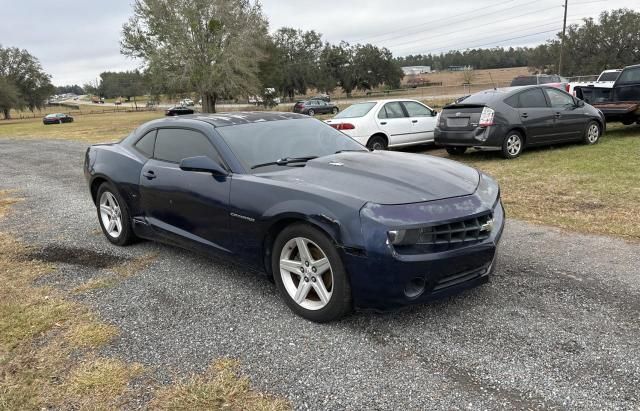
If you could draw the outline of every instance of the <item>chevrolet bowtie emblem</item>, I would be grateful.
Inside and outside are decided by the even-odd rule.
[[[481,225],[480,230],[482,232],[491,232],[493,229],[494,225],[494,221],[492,218],[485,223]]]

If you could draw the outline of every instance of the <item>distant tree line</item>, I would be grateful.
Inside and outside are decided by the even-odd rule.
[[[85,93],[84,89],[80,86],[76,84],[73,85],[57,86],[56,85],[54,93],[58,95],[65,94],[70,94],[81,95],[85,94]]]
[[[28,109],[32,111],[44,107],[47,98],[56,90],[50,80],[50,76],[43,71],[39,61],[25,50],[13,47],[6,48],[0,47],[0,110],[6,119],[10,118],[11,109]]]
[[[561,74],[569,76],[596,74],[605,69],[618,68],[640,62],[640,13],[626,8],[602,12],[597,21],[591,18],[584,20],[582,24],[574,24],[567,27],[564,49],[564,67]],[[445,70],[450,66],[471,66],[477,69],[488,69],[527,66],[540,72],[558,72],[561,33],[555,39],[535,47],[472,49],[461,51],[451,51],[439,54],[413,55],[395,58],[400,66],[426,65],[438,70]]]

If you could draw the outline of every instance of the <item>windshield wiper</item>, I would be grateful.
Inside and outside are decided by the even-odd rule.
[[[257,168],[275,165],[282,166],[289,165],[287,164],[303,163],[319,157],[315,156],[310,156],[308,157],[288,157],[284,158],[271,162],[259,164],[252,166],[251,169],[255,169]]]

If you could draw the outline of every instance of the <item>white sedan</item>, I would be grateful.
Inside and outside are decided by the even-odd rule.
[[[325,120],[328,124],[353,138],[370,149],[382,150],[392,147],[397,147],[428,143],[434,141],[434,132],[437,112],[429,107],[415,100],[395,99],[371,101],[353,104],[330,120]]]

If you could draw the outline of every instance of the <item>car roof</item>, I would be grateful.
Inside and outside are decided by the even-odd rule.
[[[397,98],[393,99],[387,99],[367,100],[359,101],[352,104],[365,103],[374,103],[378,104],[378,103],[399,102],[405,102],[407,101],[418,102],[420,101],[414,99],[408,98]],[[420,103],[423,104],[425,103]]]
[[[217,128],[219,127],[273,121],[299,119],[308,119],[309,116],[295,113],[283,112],[231,112],[227,113],[214,113],[216,114],[201,113],[157,120],[153,123],[169,123],[174,124],[177,122],[182,122],[186,123],[192,121],[204,122],[212,125]]]

